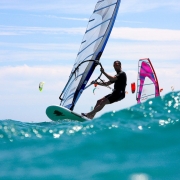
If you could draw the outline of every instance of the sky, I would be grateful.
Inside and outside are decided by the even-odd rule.
[[[10,119],[25,122],[41,122],[50,121],[45,113],[47,107],[54,104],[58,105],[60,102],[58,98],[67,81],[78,52],[89,19],[98,0],[83,1],[85,0],[42,0],[33,0],[29,1],[17,0],[1,0],[0,3],[0,120]],[[137,82],[138,59],[143,58],[150,58],[158,78],[160,88],[164,88],[160,95],[163,96],[172,91],[172,86],[176,92],[180,89],[180,25],[179,21],[180,17],[180,0],[122,0],[120,6],[114,26],[108,42],[101,58],[101,62],[107,74],[116,75],[112,65],[115,60],[120,60],[122,64],[122,69],[126,72],[128,81],[126,89],[128,93],[123,101],[106,106],[101,112],[97,113],[97,117],[107,112],[116,111],[136,105],[136,94],[131,94],[131,83]],[[74,111],[78,113],[85,112],[89,112],[98,99],[112,92],[107,88],[98,86],[93,95],[94,86],[91,86],[85,90],[76,105]],[[43,89],[40,93],[38,86],[41,81],[45,82]],[[92,77],[95,78],[99,75],[99,68],[97,67]]]

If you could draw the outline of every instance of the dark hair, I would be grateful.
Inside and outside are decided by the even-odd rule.
[[[116,63],[120,64],[121,67],[121,62],[119,60],[115,60],[117,61],[114,61],[114,65]]]

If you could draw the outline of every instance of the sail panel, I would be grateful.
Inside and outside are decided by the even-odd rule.
[[[137,100],[137,103],[141,103],[147,100],[148,99],[155,97],[160,96],[159,90],[159,86],[157,78],[155,72],[151,63],[150,59],[146,58],[144,59],[140,59],[138,65],[138,73],[137,88],[137,92],[136,96]]]
[[[83,75],[83,73],[85,73],[84,69],[86,68],[89,62],[86,62],[82,64],[78,69],[72,76],[70,82],[69,80],[68,86],[66,86],[65,92],[63,98],[62,104],[61,105],[66,107],[70,104],[72,103],[74,96],[77,87],[80,82],[81,79]]]
[[[97,64],[96,61],[99,61],[102,53],[104,49],[110,34],[117,14],[121,0],[102,0],[98,1],[95,7],[93,14],[91,15],[83,38],[73,67],[67,84],[66,85],[63,91],[60,96],[62,100],[60,105],[64,106],[72,110],[73,110],[74,106],[84,89]]]

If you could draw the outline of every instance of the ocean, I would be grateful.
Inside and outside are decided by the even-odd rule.
[[[38,179],[79,180],[172,180],[180,180],[180,91],[167,93],[165,96],[148,100],[144,103],[135,105],[126,109],[105,113],[102,116],[91,121],[83,122],[78,122],[70,120],[64,120],[60,122],[27,123],[9,119],[4,120],[0,120],[0,179],[11,180],[21,179],[26,180]]]

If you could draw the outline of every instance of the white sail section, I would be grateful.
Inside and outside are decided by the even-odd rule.
[[[84,36],[72,70],[68,81],[65,87],[60,96],[61,101],[60,105],[72,110],[73,110],[74,107],[77,101],[84,89],[98,62],[99,62],[101,55],[104,49],[112,29],[119,7],[121,0],[99,0],[96,5],[94,11],[89,20],[87,28]]]
[[[153,92],[155,92],[155,88],[154,84],[150,78],[149,77],[145,77],[144,84],[144,86],[143,86],[140,99],[141,103],[146,101],[146,100],[150,98],[154,98],[155,97],[155,93]]]

